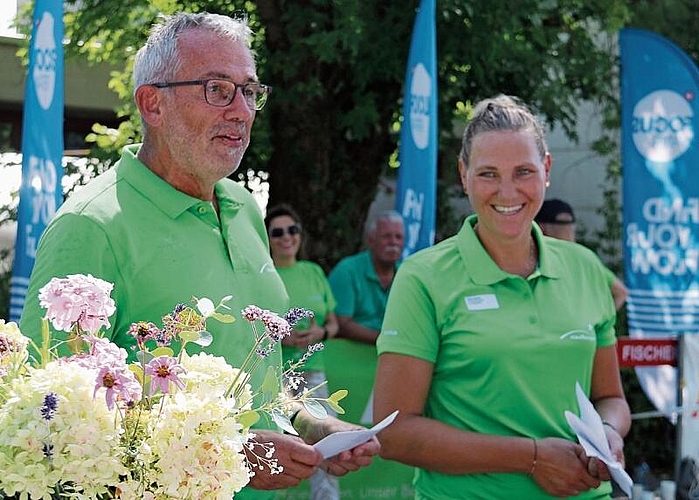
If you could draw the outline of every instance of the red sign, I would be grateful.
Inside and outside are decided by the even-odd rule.
[[[677,340],[674,338],[644,338],[644,339],[624,337],[617,338],[617,354],[620,367],[668,365],[677,366]]]

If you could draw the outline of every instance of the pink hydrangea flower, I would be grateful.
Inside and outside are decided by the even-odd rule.
[[[170,393],[170,382],[176,385],[180,390],[185,388],[185,383],[177,376],[186,370],[178,363],[176,358],[168,356],[160,356],[153,359],[146,365],[145,370],[146,375],[150,375],[152,378],[150,388],[150,395],[153,395],[158,388],[163,393]]]
[[[47,310],[46,316],[57,330],[69,332],[76,326],[87,332],[95,332],[103,326],[108,328],[110,324],[108,319],[116,310],[115,302],[110,296],[114,285],[91,275],[76,274],[63,278],[54,278],[40,290],[39,295],[40,305]]]
[[[126,360],[128,356],[126,350],[118,346],[107,339],[91,335],[87,335],[82,338],[90,345],[88,352],[74,355],[69,358],[61,358],[66,362],[75,363],[88,369],[98,369],[104,366],[115,366],[122,370],[127,368]]]

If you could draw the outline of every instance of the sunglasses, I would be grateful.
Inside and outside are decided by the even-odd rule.
[[[284,228],[280,227],[271,229],[269,233],[271,238],[279,238],[284,236],[285,232],[292,236],[300,233],[301,229],[298,224],[294,224]]]

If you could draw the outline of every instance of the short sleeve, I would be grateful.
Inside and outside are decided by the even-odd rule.
[[[412,261],[405,261],[398,270],[389,295],[381,332],[377,340],[377,349],[379,354],[389,352],[416,357],[434,363],[439,352],[440,334],[437,324],[435,305],[429,282],[424,278],[426,269],[421,269],[419,263]]]
[[[616,344],[616,333],[615,329],[616,319],[616,310],[611,290],[611,286],[615,279],[614,273],[605,266],[597,256],[593,254],[595,263],[598,271],[601,275],[602,285],[599,293],[603,294],[603,316],[604,320],[596,325],[597,339],[598,347],[607,347]]]
[[[20,323],[20,327],[24,335],[31,338],[40,345],[41,339],[41,321],[44,316],[44,310],[39,306],[38,291],[54,277],[64,277],[70,274],[89,274],[114,284],[119,281],[117,267],[111,246],[102,228],[88,217],[72,214],[64,214],[50,224],[41,238],[32,272]],[[116,286],[111,298],[118,300]],[[111,316],[110,321],[112,329],[116,322],[115,318]],[[107,335],[112,330],[107,330]]]
[[[351,268],[346,265],[346,261],[341,261],[331,272],[328,279],[333,295],[336,301],[335,314],[343,316],[353,317],[355,313],[357,297],[355,288],[353,284]]]

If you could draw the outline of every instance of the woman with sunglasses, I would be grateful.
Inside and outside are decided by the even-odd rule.
[[[268,209],[265,222],[270,241],[270,251],[275,267],[283,281],[289,296],[291,307],[300,307],[313,311],[315,317],[298,322],[293,333],[282,341],[282,351],[285,367],[299,360],[306,352],[309,345],[324,342],[338,333],[338,322],[334,311],[336,303],[325,274],[318,264],[298,258],[304,256],[302,227],[299,216],[293,208],[285,204],[281,204]],[[310,479],[311,500],[330,500],[339,499],[339,490],[337,477],[327,474],[324,470],[319,469]],[[326,382],[325,369],[322,350],[311,355],[300,368],[303,373],[303,385],[292,390],[300,392],[306,387],[311,388]],[[327,383],[314,392],[319,397],[328,397]]]

